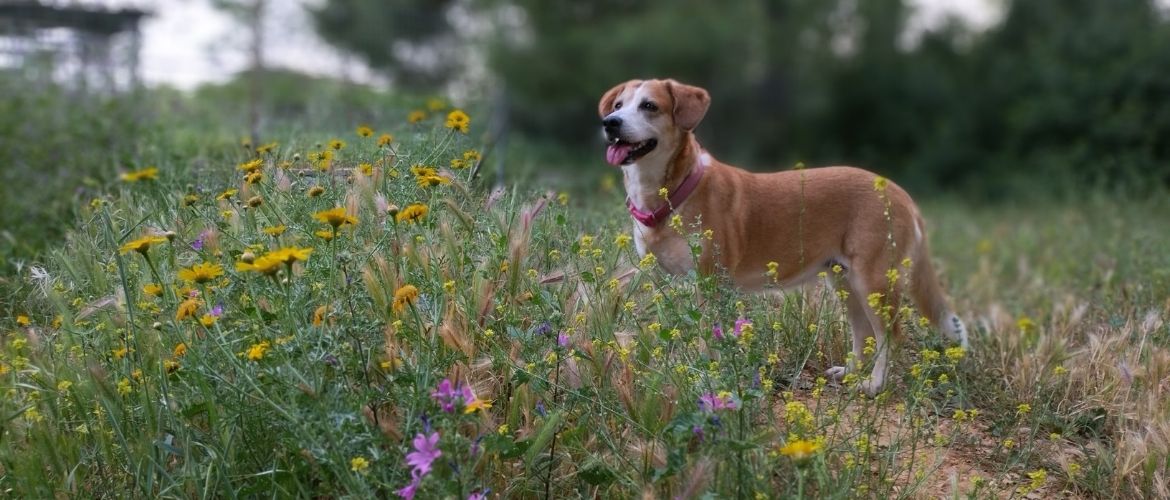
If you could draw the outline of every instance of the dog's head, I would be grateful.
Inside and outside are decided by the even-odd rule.
[[[704,89],[668,80],[633,80],[617,85],[604,94],[599,103],[599,113],[607,146],[606,159],[608,163],[617,166],[632,164],[645,157],[651,158],[661,155],[670,155],[687,133],[694,129],[705,115],[710,103],[709,94]]]

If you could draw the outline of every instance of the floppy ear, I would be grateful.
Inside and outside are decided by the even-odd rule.
[[[674,101],[673,117],[676,125],[686,130],[691,131],[697,126],[704,116],[710,106],[710,97],[707,91],[701,88],[680,83],[672,79],[665,81]]]
[[[606,116],[611,112],[615,101],[628,82],[625,82],[617,85],[605,93],[600,100],[598,110],[600,116],[604,118]]]

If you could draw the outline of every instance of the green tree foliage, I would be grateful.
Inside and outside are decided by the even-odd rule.
[[[811,165],[851,163],[896,176],[911,187],[960,186],[981,194],[1003,193],[1006,185],[1031,189],[1037,179],[1069,187],[1098,182],[1140,184],[1152,178],[1170,183],[1170,145],[1159,138],[1170,136],[1170,113],[1160,101],[1170,93],[1170,27],[1148,0],[1034,0],[1009,2],[1003,22],[984,33],[971,33],[958,22],[924,35],[917,43],[905,44],[906,22],[911,12],[904,0],[749,0],[722,3],[696,0],[597,1],[549,0],[479,0],[464,4],[485,17],[503,4],[524,11],[523,36],[503,30],[489,52],[494,84],[506,85],[511,121],[527,136],[588,152],[597,149],[596,98],[611,86],[626,79],[668,76],[706,87],[715,100],[699,134],[705,145],[725,160],[772,169],[803,161]],[[392,47],[395,40],[439,39],[451,30],[444,17],[448,2],[329,0],[318,12],[318,18],[337,16],[340,22],[325,35],[374,61],[391,59],[368,47]],[[404,14],[422,8],[421,20],[398,29]],[[360,28],[378,18],[377,30]]]

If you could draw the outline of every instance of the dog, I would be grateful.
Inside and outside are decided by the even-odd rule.
[[[787,289],[811,281],[819,275],[844,276],[836,281],[851,325],[853,362],[830,368],[825,374],[838,381],[861,366],[867,338],[874,337],[873,366],[870,376],[861,380],[861,389],[872,397],[882,390],[887,372],[890,336],[897,334],[897,309],[903,288],[907,289],[922,314],[948,338],[968,348],[967,328],[946,302],[930,260],[924,222],[915,203],[903,189],[867,170],[842,166],[754,174],[718,161],[698,144],[694,132],[710,106],[710,96],[704,89],[670,80],[627,80],[604,93],[598,105],[606,144],[606,161],[622,170],[636,249],[640,257],[652,252],[661,268],[672,274],[683,274],[695,268],[700,273],[726,272],[737,289],[757,292],[774,285]],[[676,225],[698,223],[705,234],[699,259],[693,258],[688,241]]]

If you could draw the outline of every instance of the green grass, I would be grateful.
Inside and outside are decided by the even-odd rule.
[[[1091,196],[1077,204],[983,208],[942,201],[924,204],[936,259],[956,305],[974,331],[970,352],[955,350],[910,316],[895,355],[892,385],[874,400],[819,378],[826,367],[842,363],[849,335],[842,309],[824,286],[773,295],[742,296],[711,277],[669,277],[638,257],[625,237],[631,227],[616,191],[569,197],[510,191],[491,195],[464,170],[445,171],[452,184],[420,188],[411,164],[444,166],[474,145],[470,138],[443,128],[441,116],[417,125],[392,124],[393,150],[349,132],[326,172],[308,159],[333,137],[293,135],[262,159],[263,178],[249,186],[236,166],[253,158],[251,150],[225,149],[204,166],[181,154],[158,156],[159,180],[111,185],[96,201],[83,200],[75,227],[41,267],[24,270],[22,296],[3,326],[0,487],[17,497],[128,495],[141,497],[388,496],[412,482],[406,457],[416,436],[437,433],[442,454],[419,482],[418,497],[466,496],[487,489],[504,497],[647,496],[789,497],[1054,495],[1066,490],[1080,496],[1166,496],[1170,435],[1164,399],[1170,367],[1166,318],[1170,311],[1170,235],[1152,221],[1167,220],[1170,204]],[[307,261],[277,266],[274,276],[237,269],[238,263],[290,245],[314,249]],[[471,386],[488,408],[464,413],[467,401],[455,401],[448,413],[433,394],[444,379]],[[313,215],[336,206],[358,219],[327,242],[315,233],[334,231]],[[202,262],[219,264],[225,273],[199,285],[182,281],[179,272]],[[128,241],[150,234],[167,235],[144,253],[118,251]],[[414,223],[390,215],[416,202],[430,210]],[[703,397],[732,403],[733,408],[703,410]],[[730,332],[740,317],[753,325],[737,336]],[[177,315],[184,303],[197,309],[192,317]],[[713,338],[715,324],[728,333],[724,341]],[[157,297],[143,291],[146,284],[160,285]],[[279,237],[262,230],[285,225]]]

